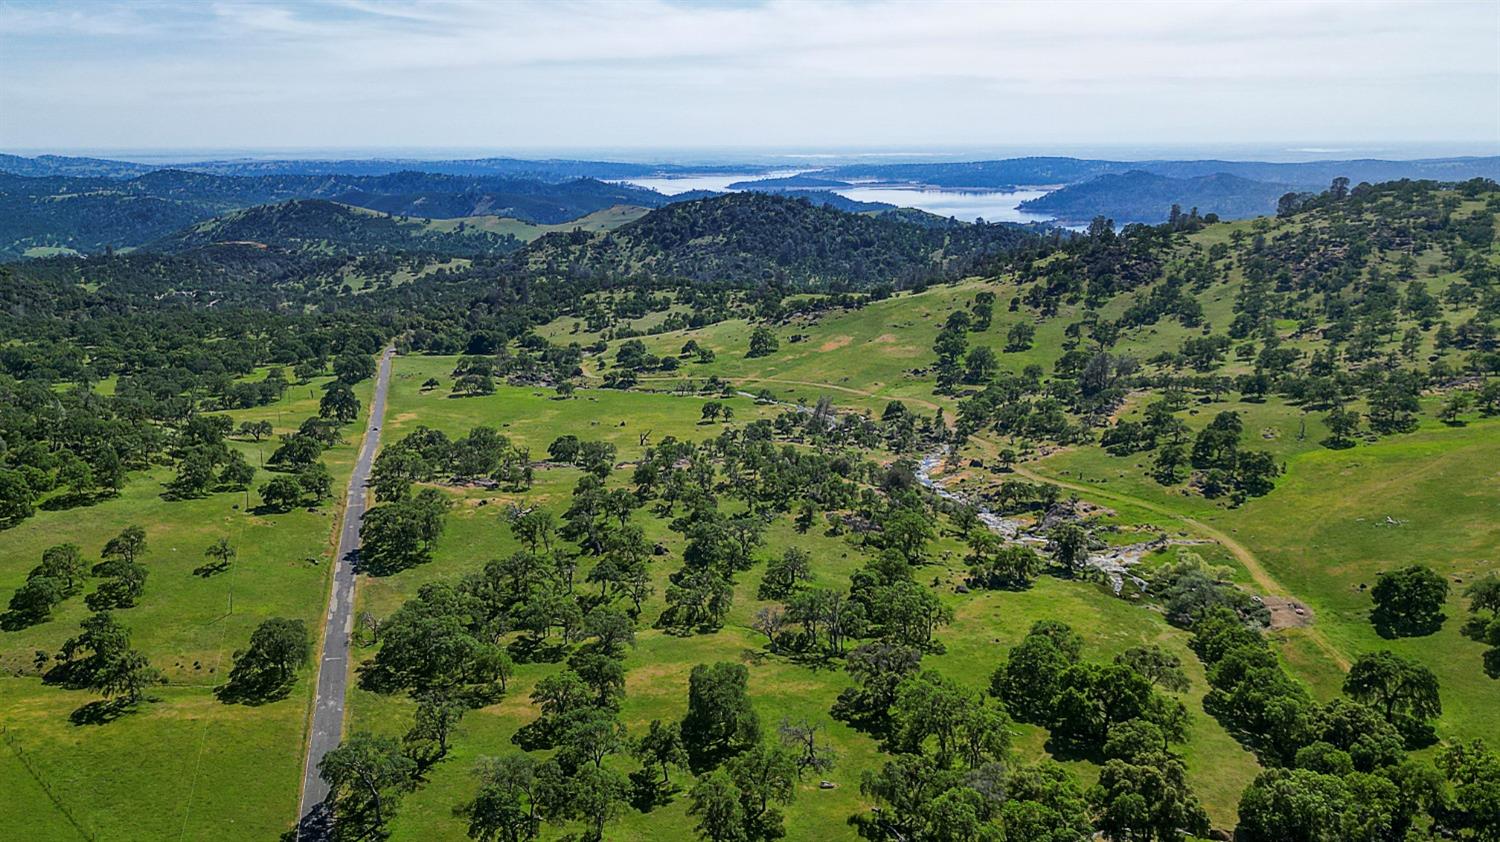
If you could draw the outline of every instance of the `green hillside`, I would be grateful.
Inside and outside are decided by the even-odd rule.
[[[211,245],[243,243],[295,252],[346,253],[413,252],[449,256],[477,256],[502,254],[521,247],[520,239],[474,226],[442,231],[420,222],[321,200],[301,200],[232,212],[144,245],[144,250],[175,253]]]
[[[535,271],[585,276],[642,276],[730,286],[765,283],[817,287],[867,287],[879,283],[907,285],[931,278],[957,276],[974,270],[1005,250],[1035,236],[1011,226],[963,226],[950,229],[914,224],[901,219],[851,214],[801,199],[754,193],[740,193],[669,205],[606,234],[559,234],[536,241],[519,255],[521,265]]]
[[[378,756],[389,772],[379,824],[391,840],[518,838],[704,838],[711,805],[742,839],[1208,839],[1265,832],[1308,792],[1330,839],[1486,839],[1485,801],[1500,783],[1492,589],[1500,566],[1500,187],[1476,181],[1345,186],[1286,200],[1278,216],[1224,223],[1185,213],[1168,224],[1042,236],[1004,226],[928,225],[751,194],[600,213],[546,233],[497,216],[418,221],[307,201],[233,214],[184,234],[183,253],[49,258],[0,269],[0,528],[1,781],[23,797],[0,808],[0,821],[35,838],[202,835],[258,840],[291,829],[315,672],[295,660],[283,673],[247,654],[259,623],[275,616],[317,627],[328,596],[329,548],[381,347],[397,348],[359,557],[342,758]],[[398,242],[468,245],[539,235],[509,254],[405,253]],[[104,546],[132,523],[145,527],[144,575]],[[334,801],[343,827],[374,819],[362,791],[345,787]],[[75,640],[106,604],[129,640]],[[233,800],[244,808],[226,824],[212,806]]]
[[[493,215],[520,219],[542,225],[559,224],[620,205],[659,206],[669,199],[654,191],[584,178],[556,181],[520,177],[466,176],[404,171],[376,175],[302,174],[227,176],[175,170],[154,170],[127,178],[72,175],[13,175],[0,163],[0,260],[15,260],[38,248],[66,248],[85,253],[134,248],[231,211],[294,200],[321,199],[398,216],[426,219]]]

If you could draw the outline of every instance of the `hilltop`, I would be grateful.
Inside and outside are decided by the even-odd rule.
[[[1176,178],[1134,170],[1123,174],[1101,175],[1090,180],[1053,191],[1042,197],[1022,202],[1020,206],[1025,211],[1054,216],[1068,224],[1083,224],[1098,216],[1109,218],[1121,225],[1137,222],[1155,224],[1165,219],[1168,210],[1175,205],[1186,211],[1191,208],[1227,219],[1236,219],[1274,213],[1278,197],[1296,190],[1292,185],[1260,182],[1223,173],[1187,178]]]
[[[516,255],[520,267],[564,275],[652,276],[719,285],[757,285],[768,283],[827,288],[867,287],[882,283],[901,285],[972,272],[998,253],[1036,236],[1016,227],[979,225],[940,227],[909,222],[904,218],[850,214],[803,199],[751,192],[671,204],[610,232],[553,234],[539,239]]]

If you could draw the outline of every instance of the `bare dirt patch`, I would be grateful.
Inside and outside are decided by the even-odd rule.
[[[852,341],[852,337],[847,335],[841,335],[832,338],[822,343],[819,348],[820,352],[830,352],[849,345]]]
[[[1311,610],[1297,600],[1288,597],[1274,596],[1263,596],[1262,601],[1270,612],[1270,626],[1271,630],[1277,630],[1310,626],[1313,621],[1313,614]]]

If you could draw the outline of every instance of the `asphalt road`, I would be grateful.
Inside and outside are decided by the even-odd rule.
[[[360,544],[359,534],[366,505],[366,487],[379,440],[389,383],[393,349],[387,349],[381,357],[363,445],[350,478],[326,616],[323,644],[317,672],[317,683],[311,731],[308,741],[299,806],[298,840],[315,840],[327,838],[330,830],[329,811],[324,803],[329,788],[318,774],[318,765],[322,758],[340,743],[349,669],[349,651],[354,619],[355,560]]]

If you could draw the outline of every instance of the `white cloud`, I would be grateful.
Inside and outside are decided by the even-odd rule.
[[[773,2],[739,5],[638,2],[339,1],[222,3],[48,5],[0,2],[0,145],[11,147],[568,146],[848,145],[1269,140],[1500,140],[1500,5],[1492,2],[1138,2]]]

